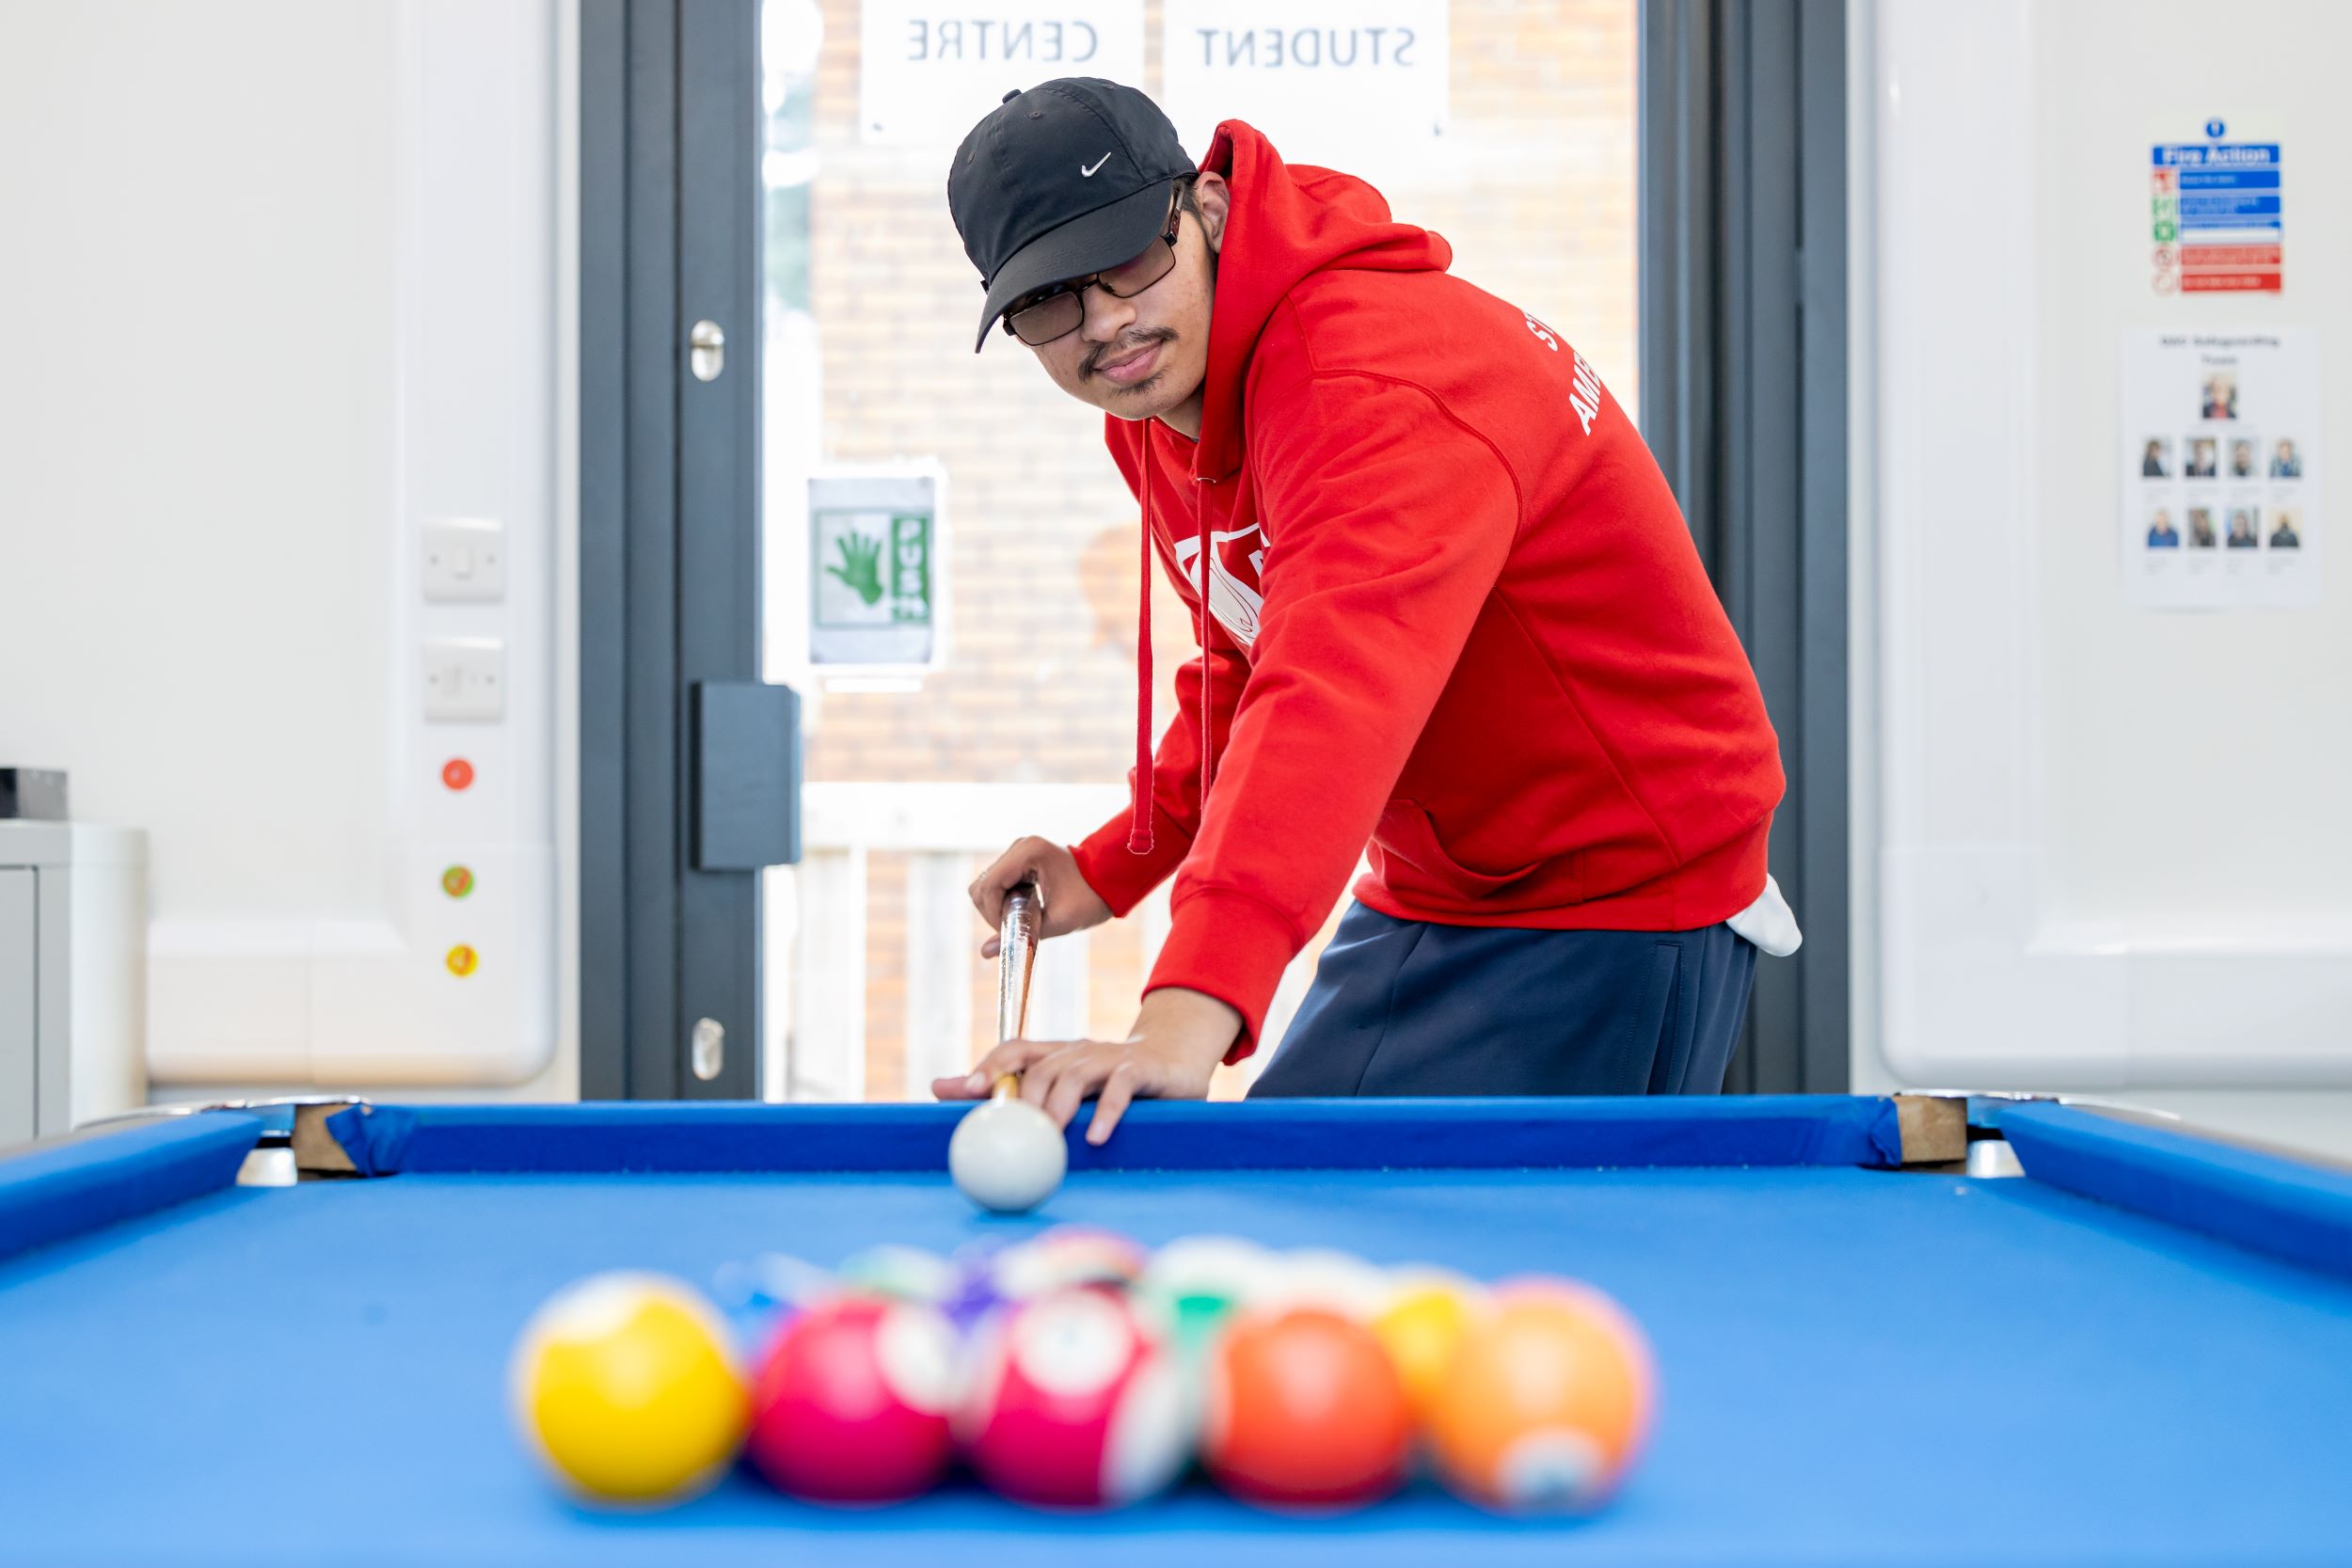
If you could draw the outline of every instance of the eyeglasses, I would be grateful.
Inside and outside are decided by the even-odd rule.
[[[1144,252],[1121,264],[1087,277],[1057,283],[1005,314],[1005,330],[1029,346],[1042,346],[1078,330],[1085,317],[1084,290],[1096,286],[1119,300],[1135,297],[1162,280],[1174,268],[1182,217],[1181,201],[1172,198],[1167,229]]]

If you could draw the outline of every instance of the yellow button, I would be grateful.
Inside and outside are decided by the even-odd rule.
[[[463,977],[470,974],[478,965],[479,957],[475,949],[467,944],[460,943],[451,948],[447,954],[445,961],[449,970],[453,974]]]

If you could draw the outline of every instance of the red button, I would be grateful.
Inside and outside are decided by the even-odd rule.
[[[462,791],[468,788],[475,779],[473,766],[466,758],[452,758],[441,770],[442,783],[452,791]]]

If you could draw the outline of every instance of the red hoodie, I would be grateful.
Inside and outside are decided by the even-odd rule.
[[[1073,847],[1082,876],[1120,916],[1173,871],[1172,926],[1146,989],[1183,986],[1227,1001],[1246,1021],[1230,1060],[1249,1053],[1283,969],[1320,927],[1369,840],[1360,902],[1395,917],[1458,926],[1653,930],[1701,928],[1739,913],[1763,892],[1770,817],[1784,790],[1775,739],[1749,664],[1708,579],[1675,499],[1643,440],[1583,359],[1548,325],[1448,274],[1451,247],[1434,232],[1394,222],[1377,191],[1351,176],[1283,162],[1257,131],[1226,121],[1201,166],[1227,175],[1232,192],[1216,274],[1199,442],[1158,422],[1106,419],[1106,444],[1143,508],[1147,540],[1200,620],[1202,652],[1177,682],[1182,712],[1152,757],[1139,739],[1136,821],[1122,815]],[[1205,616],[1200,594],[1202,536],[1212,543]]]

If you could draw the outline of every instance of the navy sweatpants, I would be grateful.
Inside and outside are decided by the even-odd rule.
[[[1563,931],[1445,926],[1396,919],[1359,905],[1348,911],[1319,963],[1311,989],[1270,1062],[1250,1090],[1252,1096],[1718,1094],[1748,1005],[1757,950],[1724,926],[1677,932]]]

